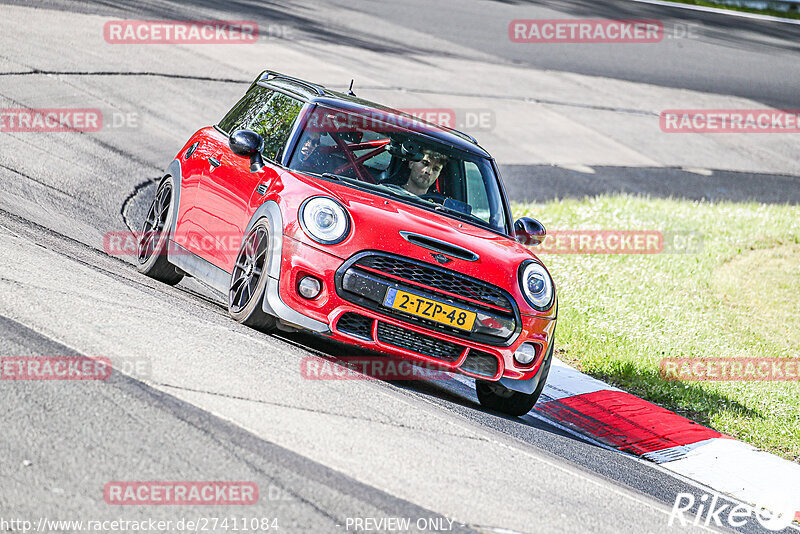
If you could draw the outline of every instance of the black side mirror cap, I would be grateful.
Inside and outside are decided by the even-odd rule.
[[[546,236],[546,229],[542,223],[535,219],[527,217],[523,217],[514,222],[514,239],[524,245],[538,245],[542,243]]]
[[[250,170],[254,173],[260,171],[264,165],[261,154],[264,144],[263,138],[256,132],[249,130],[237,130],[229,136],[229,145],[233,153],[238,156],[250,158]]]

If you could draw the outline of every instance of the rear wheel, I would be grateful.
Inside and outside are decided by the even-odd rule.
[[[168,241],[171,230],[174,206],[173,197],[174,186],[172,177],[167,177],[160,184],[144,222],[138,244],[138,270],[144,274],[169,285],[175,285],[183,278],[183,274],[178,273],[173,265],[169,263],[167,256]]]
[[[539,371],[539,381],[536,388],[532,393],[528,394],[512,390],[497,382],[476,380],[476,391],[480,404],[484,407],[514,416],[521,416],[527,414],[534,406],[538,400],[544,388],[549,372],[553,356],[554,338]]]
[[[263,311],[263,302],[268,275],[267,270],[267,264],[269,257],[269,229],[266,221],[262,219],[255,224],[245,237],[239,252],[233,270],[228,295],[228,310],[232,318],[245,325],[267,333],[274,331],[276,326],[275,318]]]

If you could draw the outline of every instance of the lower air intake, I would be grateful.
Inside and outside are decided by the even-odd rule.
[[[337,329],[341,332],[357,337],[372,341],[372,333],[373,319],[353,312],[347,312],[341,316],[337,323]]]
[[[464,362],[460,367],[463,370],[480,376],[489,377],[493,377],[497,374],[498,368],[498,359],[493,355],[485,352],[474,350],[470,350]]]
[[[377,331],[378,341],[397,347],[430,357],[449,362],[454,362],[459,358],[464,348],[455,344],[386,323],[379,321]]]

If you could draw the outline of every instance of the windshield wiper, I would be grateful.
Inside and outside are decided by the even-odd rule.
[[[441,211],[458,217],[469,222],[477,223],[483,226],[490,226],[487,222],[482,219],[478,217],[450,207],[442,205],[437,204],[434,208],[435,211]]]
[[[379,184],[373,184],[345,176],[326,172],[319,175],[324,178],[346,183],[369,190],[376,191],[385,192],[386,188]]]
[[[401,197],[418,203],[422,203],[434,207],[439,205],[436,203],[420,198],[412,193],[408,192],[401,188],[398,190],[388,187],[383,184],[374,184],[349,177],[327,172],[319,175],[324,178],[336,181],[343,182],[371,190],[390,194],[394,197]]]

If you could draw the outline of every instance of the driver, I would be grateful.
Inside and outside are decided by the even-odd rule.
[[[295,157],[294,166],[297,170],[305,172],[312,172],[320,174],[327,171],[326,167],[329,162],[329,157],[321,153],[319,149],[322,133],[318,131],[307,130],[300,144],[300,147]]]
[[[442,170],[447,162],[448,157],[442,154],[429,149],[423,149],[423,158],[419,161],[410,161],[409,166],[410,172],[408,180],[403,187],[408,191],[419,196],[426,194],[431,186],[436,182]]]

